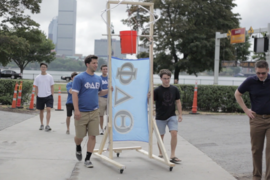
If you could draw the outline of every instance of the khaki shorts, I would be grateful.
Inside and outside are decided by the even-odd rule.
[[[95,136],[99,135],[99,122],[100,120],[99,115],[99,111],[98,109],[93,111],[87,112],[81,112],[81,116],[80,120],[74,120],[76,135],[76,137],[81,139],[85,137],[88,131],[88,136]]]
[[[99,114],[100,116],[104,116],[105,113],[106,115],[107,107],[107,98],[101,97],[99,97]]]

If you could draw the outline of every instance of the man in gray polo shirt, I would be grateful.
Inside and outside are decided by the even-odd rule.
[[[250,133],[252,150],[253,162],[253,180],[261,180],[262,174],[262,153],[263,153],[265,137],[266,137],[266,170],[265,179],[270,180],[270,75],[268,74],[269,70],[268,63],[265,61],[258,61],[255,65],[256,75],[248,78],[239,86],[235,93],[235,97],[237,101],[250,120]],[[251,104],[251,109],[249,109],[243,101],[242,96],[245,92],[249,92]]]

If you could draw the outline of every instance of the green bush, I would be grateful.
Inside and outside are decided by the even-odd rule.
[[[20,83],[20,81],[23,81],[22,88],[22,95],[21,104],[22,104],[30,100],[30,95],[32,92],[33,85],[33,81],[29,80],[23,80],[17,81],[19,80],[4,79],[0,79],[0,103],[2,103],[4,105],[11,105],[12,103],[14,92],[14,90],[16,82]],[[19,91],[19,87],[18,85],[17,92],[17,96]]]
[[[208,85],[198,85],[197,105],[199,110],[210,111],[217,111],[220,109],[224,112],[243,112],[241,108],[236,101],[235,97],[234,96],[235,90],[239,87],[237,86],[228,86]],[[181,95],[181,100],[183,108],[184,109],[189,110],[192,108],[194,92],[194,85],[174,85],[179,88]],[[242,97],[247,106],[247,107],[251,107],[250,101],[248,93],[244,93]]]

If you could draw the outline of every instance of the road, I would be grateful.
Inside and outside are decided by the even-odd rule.
[[[178,134],[212,159],[223,168],[240,180],[247,180],[252,178],[252,165],[251,150],[249,130],[249,121],[246,115],[183,115],[183,121],[179,125],[179,130]],[[0,122],[0,130],[1,130],[28,119],[34,116],[34,115],[11,113],[1,111]],[[68,94],[61,94],[61,100],[62,108],[64,108]],[[58,100],[58,95],[54,94],[54,108],[57,108]],[[177,149],[177,151],[181,151],[181,149]],[[265,171],[265,164],[264,169]]]
[[[236,177],[241,180],[245,180],[252,179],[252,160],[250,140],[249,127],[249,121],[246,115],[185,115],[183,119],[179,126],[179,135],[195,146],[207,155],[226,170],[232,174]],[[264,171],[265,169],[265,161],[264,163]]]

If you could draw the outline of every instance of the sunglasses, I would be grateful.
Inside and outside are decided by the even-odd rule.
[[[258,72],[255,74],[260,75],[266,75],[266,72],[260,72],[262,73]]]

